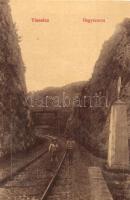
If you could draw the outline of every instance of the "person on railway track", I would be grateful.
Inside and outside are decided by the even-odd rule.
[[[74,163],[73,162],[73,160],[74,150],[75,142],[71,136],[70,138],[68,138],[66,143],[67,155],[69,163],[70,164]]]
[[[55,164],[56,163],[58,162],[58,150],[59,146],[56,138],[52,139],[50,144],[49,147],[50,158],[51,162]]]

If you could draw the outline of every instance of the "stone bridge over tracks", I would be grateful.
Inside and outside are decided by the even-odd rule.
[[[35,107],[30,107],[32,122],[35,129],[40,134],[45,134],[58,135],[63,134],[65,129],[67,120],[70,114],[70,109],[66,108],[59,109],[55,108],[36,107]]]

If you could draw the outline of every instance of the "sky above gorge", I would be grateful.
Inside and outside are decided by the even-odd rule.
[[[13,19],[16,24],[19,36],[21,36],[21,40],[20,44],[23,60],[26,67],[26,82],[28,90],[29,91],[39,90],[49,86],[61,86],[73,82],[87,80],[90,78],[93,71],[94,65],[99,56],[102,45],[114,32],[117,24],[121,23],[125,17],[130,17],[130,2],[126,1],[73,1],[66,1],[28,0],[10,0],[10,3]],[[40,22],[36,20],[42,20]],[[91,21],[93,19],[96,21]]]

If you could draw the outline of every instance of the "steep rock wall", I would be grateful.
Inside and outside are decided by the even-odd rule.
[[[72,134],[90,150],[94,153],[104,157],[107,155],[107,149],[109,129],[109,116],[111,105],[117,97],[117,82],[120,75],[122,77],[122,81],[121,98],[128,103],[128,109],[129,111],[130,99],[130,93],[129,95],[130,87],[130,19],[126,18],[121,24],[117,26],[116,30],[112,37],[107,41],[104,44],[99,57],[95,65],[94,70],[92,77],[83,89],[81,95],[81,100],[85,96],[89,96],[93,97],[95,94],[99,96],[105,96],[108,102],[108,106],[103,106],[99,107],[95,106],[91,107],[87,104],[85,108],[78,108],[74,109],[73,113],[67,125],[68,131],[69,129],[69,134]]]
[[[21,55],[19,44],[19,38],[16,32],[15,26],[13,23],[11,15],[11,11],[7,0],[0,0],[0,91],[1,89],[0,96],[0,156],[7,154],[11,151],[14,152],[25,149],[35,141],[32,135],[29,130],[29,110],[26,99],[26,87],[24,75],[25,69]]]

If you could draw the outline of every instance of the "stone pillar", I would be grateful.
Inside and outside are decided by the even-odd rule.
[[[109,138],[108,153],[108,167],[112,169],[121,169],[121,170],[130,168],[129,167],[129,160],[128,141],[128,136],[127,113],[127,107],[126,103],[122,102],[121,100],[117,100],[112,106],[111,108],[110,119]]]

